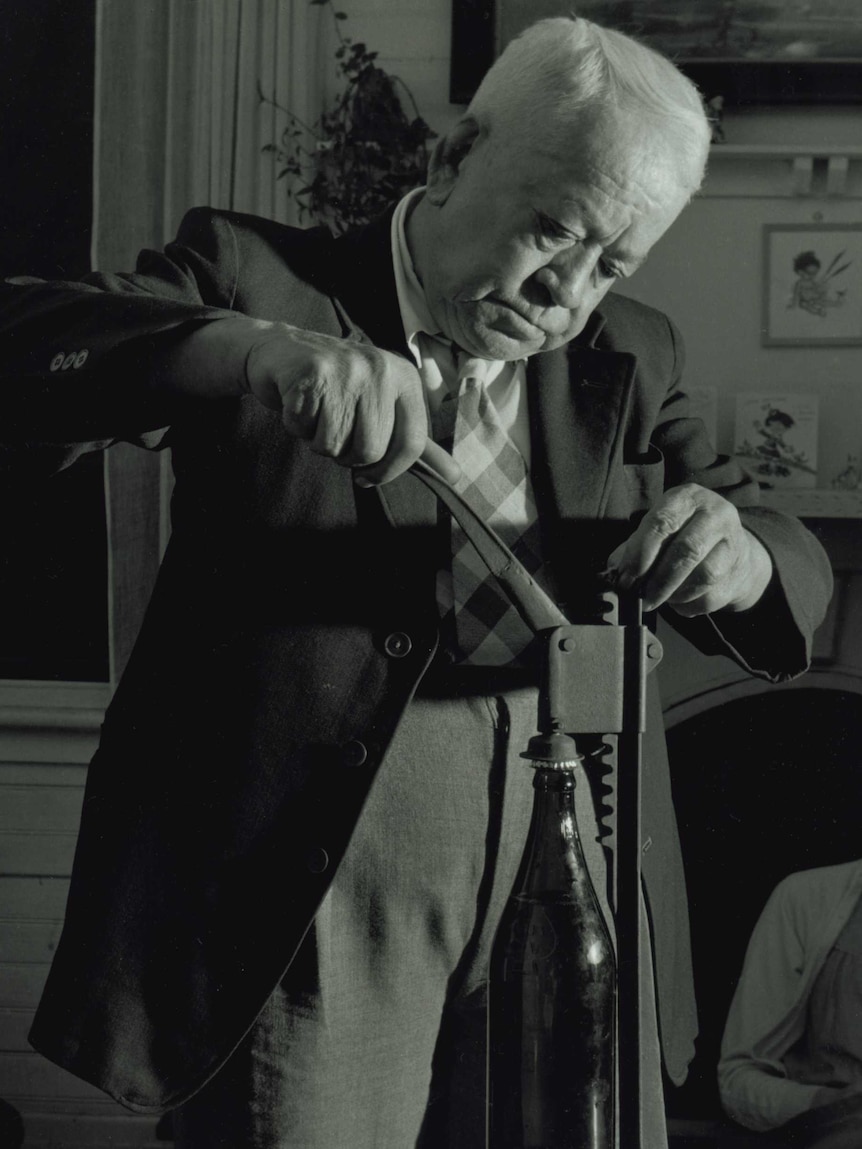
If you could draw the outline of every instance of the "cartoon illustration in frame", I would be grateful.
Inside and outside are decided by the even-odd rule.
[[[844,345],[862,345],[862,226],[851,224],[804,224],[800,225],[765,225],[764,230],[764,276],[762,342],[765,346]]]

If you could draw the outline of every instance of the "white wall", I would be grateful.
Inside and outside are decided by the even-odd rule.
[[[849,196],[793,196],[790,158],[755,163],[758,168],[775,168],[766,190],[753,178],[755,161],[722,160],[719,146],[711,162],[715,176],[656,247],[645,266],[620,290],[666,311],[679,325],[686,341],[689,385],[711,386],[719,389],[719,447],[730,452],[733,445],[734,397],[742,391],[799,392],[818,396],[820,411],[818,461],[818,485],[826,488],[851,455],[862,456],[862,347],[768,347],[761,344],[763,281],[764,277],[763,230],[765,224],[858,224],[862,218],[862,189],[853,164]],[[842,112],[829,119],[802,111],[796,123],[783,117],[780,123],[789,130],[771,138],[771,143],[793,143],[815,124],[837,138],[852,122]],[[862,112],[854,112],[855,139],[862,142]],[[830,145],[840,155],[840,141]],[[770,117],[763,117],[760,125],[769,126]]]

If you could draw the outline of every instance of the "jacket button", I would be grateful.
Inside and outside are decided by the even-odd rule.
[[[329,864],[329,857],[326,851],[322,848],[313,848],[306,853],[306,866],[309,871],[314,874],[321,874],[326,870]]]
[[[50,365],[50,371],[55,372],[61,369],[65,358],[65,353],[60,350],[52,359]]]
[[[402,632],[393,632],[387,636],[384,642],[384,650],[387,655],[392,658],[402,658],[409,654],[412,649],[412,641],[408,635]]]
[[[341,747],[342,759],[345,765],[350,766],[360,766],[366,761],[368,754],[366,746],[360,740],[349,740]]]

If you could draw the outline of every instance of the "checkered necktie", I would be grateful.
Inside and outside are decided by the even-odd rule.
[[[450,451],[463,472],[457,488],[482,519],[492,526],[531,574],[537,575],[541,566],[538,519],[524,459],[504,429],[485,385],[489,362],[459,353],[457,394],[448,394],[434,418],[435,440]],[[438,573],[437,594],[444,636],[448,636],[460,660],[471,664],[495,666],[514,664],[534,637],[456,522],[451,521],[451,565]]]

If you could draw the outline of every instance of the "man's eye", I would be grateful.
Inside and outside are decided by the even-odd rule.
[[[536,244],[541,251],[545,253],[549,253],[554,251],[560,247],[560,238],[541,228],[535,236],[535,240]]]
[[[552,251],[554,247],[552,239],[539,229],[533,234],[532,241],[539,250],[543,253],[548,253]]]
[[[605,259],[600,260],[598,265],[600,273],[602,277],[612,279],[619,278],[622,274],[619,269],[608,263]]]
[[[536,214],[536,236],[539,246],[546,251],[558,247],[563,243],[573,243],[573,236],[551,218],[542,214]]]

